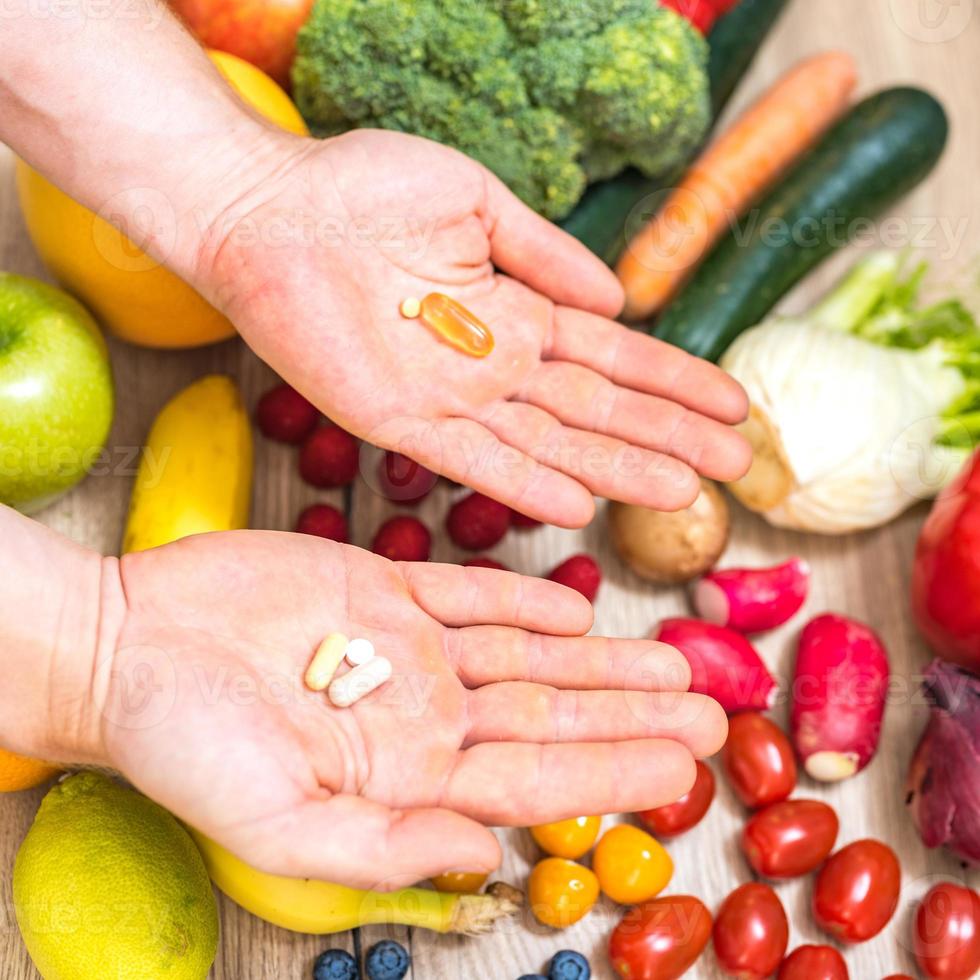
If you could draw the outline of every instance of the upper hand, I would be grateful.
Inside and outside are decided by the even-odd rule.
[[[453,149],[405,134],[362,130],[326,141],[284,139],[282,152],[248,186],[225,189],[235,202],[215,221],[218,231],[197,260],[195,285],[226,312],[258,354],[340,425],[379,446],[398,450],[436,471],[474,487],[536,518],[564,526],[583,526],[594,514],[593,494],[666,510],[688,506],[698,492],[697,472],[720,481],[739,478],[750,463],[747,444],[729,427],[745,416],[747,402],[740,386],[714,366],[610,320],[621,309],[622,292],[612,273],[581,244],[525,207],[486,169]],[[485,360],[474,359],[442,343],[421,321],[401,318],[400,301],[434,292],[449,293],[491,326],[497,348]]]

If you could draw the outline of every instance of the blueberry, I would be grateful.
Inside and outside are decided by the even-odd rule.
[[[358,970],[356,960],[347,952],[340,949],[330,949],[318,956],[314,964],[313,973],[313,980],[358,980]]]
[[[368,951],[365,962],[368,980],[402,980],[408,971],[410,963],[409,955],[402,945],[390,940],[385,940],[376,944]]]
[[[539,974],[526,974],[519,978],[519,980],[548,980],[548,978],[543,975]]]
[[[562,950],[555,954],[551,962],[548,976],[548,980],[589,980],[591,973],[589,963],[583,955],[571,950]]]

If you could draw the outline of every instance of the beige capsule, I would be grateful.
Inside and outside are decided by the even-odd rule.
[[[349,642],[348,638],[343,634],[334,632],[328,635],[320,644],[305,674],[305,684],[312,691],[319,692],[327,689],[345,655]]]

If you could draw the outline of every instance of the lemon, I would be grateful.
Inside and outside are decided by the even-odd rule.
[[[191,839],[175,818],[152,801],[98,773],[86,772],[68,778],[48,792],[18,853],[14,866],[13,889],[16,916],[27,948],[44,980],[205,980],[216,954],[218,934],[217,908],[203,860]]]

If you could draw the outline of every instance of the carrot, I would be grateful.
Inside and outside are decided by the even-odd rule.
[[[856,67],[851,56],[842,52],[825,52],[801,62],[778,81],[696,160],[679,185],[670,193],[660,211],[633,237],[615,268],[626,294],[625,317],[630,320],[647,319],[672,297],[727,228],[791,164],[801,157],[845,111],[856,82]]]

